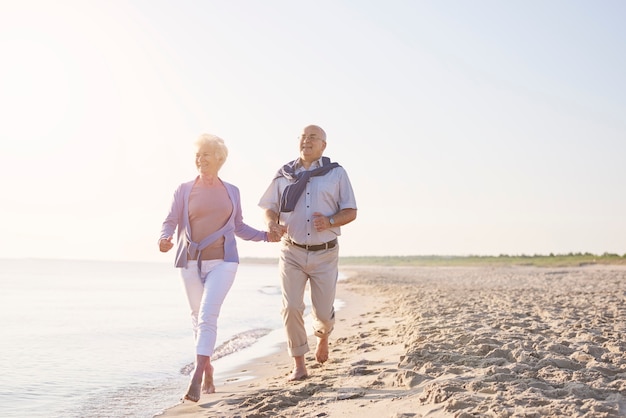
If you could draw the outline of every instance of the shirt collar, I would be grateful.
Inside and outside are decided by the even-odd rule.
[[[320,158],[312,163],[309,169],[310,170],[322,167],[323,165],[323,157],[320,157]],[[297,172],[305,170],[301,160],[299,157],[296,166],[296,170]]]

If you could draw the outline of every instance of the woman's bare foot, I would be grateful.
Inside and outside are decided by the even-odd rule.
[[[205,367],[203,383],[202,384],[202,393],[205,394],[210,394],[215,393],[215,387],[213,379],[213,373],[214,369],[212,365],[210,364],[209,363],[207,367]]]
[[[201,393],[212,393],[215,391],[213,384],[213,368],[210,362],[210,356],[197,355],[196,360],[196,365],[187,392],[184,397],[184,399],[194,402],[198,402],[201,396]],[[205,389],[209,391],[212,386],[213,392],[205,392]],[[203,384],[203,376],[208,383]]]
[[[329,354],[328,337],[323,338],[317,337],[317,347],[315,357],[318,363],[322,364],[326,362],[329,358]]]
[[[294,368],[288,380],[289,381],[297,381],[302,380],[308,377],[305,362],[304,356],[295,356],[294,359]]]
[[[198,402],[200,398],[200,396],[201,382],[194,382],[193,378],[189,385],[187,392],[184,397],[184,399],[189,400],[193,402]]]

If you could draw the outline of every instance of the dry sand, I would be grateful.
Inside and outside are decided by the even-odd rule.
[[[183,403],[165,411],[165,417],[559,417],[626,417],[626,266],[586,266],[570,268],[500,267],[435,267],[352,267],[341,269],[351,277],[339,283],[338,296],[348,304],[338,312],[336,329],[331,338],[330,361],[322,366],[314,366],[313,351],[307,357],[310,378],[298,383],[285,382],[292,363],[285,350],[249,364],[240,374],[258,376],[250,380],[239,380],[236,372],[230,381],[217,385],[217,394],[203,395],[199,403]]]

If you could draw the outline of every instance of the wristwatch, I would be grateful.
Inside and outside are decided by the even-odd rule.
[[[331,216],[329,219],[329,222],[332,227],[335,223],[334,217]]]

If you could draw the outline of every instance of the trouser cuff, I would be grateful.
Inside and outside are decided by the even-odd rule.
[[[296,347],[288,347],[288,352],[291,357],[304,356],[307,352],[311,351],[310,350],[307,342],[306,344]]]
[[[327,331],[321,330],[314,330],[314,335],[319,338],[328,338],[328,336],[332,333],[333,329],[332,327],[331,329]]]

